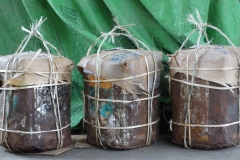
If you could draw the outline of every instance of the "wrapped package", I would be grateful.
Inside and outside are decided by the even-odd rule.
[[[160,73],[162,66],[161,62],[162,54],[161,52],[149,51],[147,50],[121,49],[102,51],[99,55],[95,54],[84,57],[79,63],[78,66],[79,71],[83,74],[84,79],[85,109],[85,117],[87,136],[87,142],[91,144],[106,148],[119,149],[130,149],[145,146],[158,140],[159,136],[159,97],[160,91],[159,87],[160,81]]]
[[[2,129],[0,133],[0,141],[2,145],[10,150],[17,152],[41,152],[66,146],[71,144],[70,110],[71,72],[73,68],[73,62],[66,57],[50,55],[46,53],[32,52],[25,52],[25,53],[10,55],[0,57],[0,79],[2,83],[0,90],[0,126]]]
[[[173,131],[172,136],[172,141],[177,144],[184,145],[186,149],[191,147],[205,149],[213,149],[224,148],[237,145],[239,142],[239,125],[240,121],[239,112],[239,73],[240,55],[239,48],[235,46],[231,40],[218,28],[203,21],[198,10],[196,8],[196,18],[191,14],[187,15],[187,20],[196,27],[189,35],[178,50],[170,60],[170,77],[169,75],[172,103],[172,120],[170,120],[170,129]],[[212,46],[206,31],[208,29],[214,30],[224,37],[231,46],[221,46],[213,45]],[[195,45],[188,49],[181,49],[186,45],[188,41],[196,32],[198,35]],[[203,38],[208,43],[201,45]]]
[[[238,66],[239,64],[237,56],[237,47],[229,46],[204,45],[206,46],[200,46],[198,53],[197,67],[195,68],[197,50],[195,49],[178,50],[171,59],[169,64],[170,68],[172,107],[172,127],[173,131],[172,136],[172,141],[177,144],[184,145],[184,140],[187,145],[195,148],[208,149],[226,148],[238,144],[239,138],[239,116],[238,93],[237,87],[238,85]],[[194,70],[196,71],[194,80],[192,84],[192,78]],[[188,104],[189,102],[189,113],[187,112]],[[193,84],[192,93],[190,88]],[[188,116],[188,120],[186,122],[186,116]],[[191,92],[191,97],[188,96]],[[185,132],[186,134],[184,139]]]

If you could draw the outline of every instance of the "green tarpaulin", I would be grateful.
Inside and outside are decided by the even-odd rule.
[[[153,50],[160,50],[167,54],[171,54],[175,52],[194,27],[187,22],[186,15],[195,13],[195,9],[198,9],[204,22],[207,22],[219,28],[232,40],[235,45],[240,46],[240,4],[239,0],[140,0],[0,0],[0,55],[13,54],[18,46],[26,35],[21,29],[21,25],[28,29],[30,23],[34,22],[42,16],[47,19],[41,27],[40,30],[44,38],[58,48],[64,55],[72,60],[77,64],[81,58],[85,56],[88,48],[91,44],[101,33],[110,31],[114,27],[113,17],[117,17],[121,25],[132,24],[136,25],[132,27],[128,27],[128,30],[137,38],[145,43]],[[82,100],[83,83],[82,78],[75,67],[73,72],[71,118],[72,128],[76,128],[84,115],[83,110],[83,98]],[[167,80],[163,77],[168,73],[167,58],[165,55],[164,60],[164,71],[162,75],[161,86],[161,96],[160,98],[162,103],[171,103],[168,93],[168,85]],[[213,44],[229,45],[225,39],[215,31],[207,29],[208,36],[212,40]],[[117,47],[134,48],[134,44],[129,40],[125,38],[118,38],[116,44],[106,44],[105,48]],[[28,45],[27,50],[36,50],[43,47],[41,43],[37,39],[33,39]],[[193,46],[196,42],[196,34],[190,40],[187,46]]]

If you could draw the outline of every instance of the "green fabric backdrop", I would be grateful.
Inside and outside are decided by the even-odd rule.
[[[113,17],[117,17],[121,25],[131,24],[133,23],[137,25],[128,28],[133,35],[145,43],[153,50],[160,50],[167,54],[171,54],[175,52],[194,27],[187,22],[186,15],[190,13],[194,14],[197,7],[203,20],[219,28],[228,35],[235,45],[240,46],[240,5],[239,0],[145,0],[0,0],[0,55],[13,54],[26,34],[21,30],[21,26],[28,28],[30,23],[34,22],[42,16],[48,20],[41,26],[40,30],[46,40],[55,45],[64,55],[72,60],[77,64],[82,57],[84,57],[88,48],[95,39],[103,32],[108,32],[114,26]],[[76,128],[84,115],[82,106],[83,102],[81,92],[83,89],[83,83],[82,78],[75,67],[73,72],[71,117],[72,129]],[[168,72],[167,61],[169,61],[165,55],[163,60],[164,66],[164,70],[162,75],[161,86],[162,93],[160,98],[162,103],[171,103],[167,90],[168,86],[167,81],[164,77]],[[116,44],[106,44],[103,48],[108,48],[120,46],[128,48],[136,48],[131,41],[125,38],[118,38]],[[206,29],[210,39],[213,39],[213,44],[229,45],[224,38],[214,31]],[[33,39],[28,45],[27,50],[36,50],[43,46],[37,39]],[[190,40],[187,46],[191,46],[195,44],[196,40],[196,34]]]

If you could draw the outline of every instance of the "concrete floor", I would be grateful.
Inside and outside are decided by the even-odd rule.
[[[238,160],[240,156],[240,149],[238,146],[225,149],[215,150],[208,150],[190,149],[186,149],[182,146],[176,145],[171,142],[170,136],[161,136],[160,140],[153,144],[147,147],[139,148],[131,150],[107,150],[98,148],[84,149],[73,149],[61,154],[57,156],[52,156],[32,155],[20,154],[10,153],[6,151],[4,147],[0,147],[0,159],[9,160],[18,160],[22,159],[26,160],[31,159],[72,159],[89,159],[108,160],[106,159],[112,160],[116,159],[119,160],[123,159],[130,160],[140,160],[138,159],[151,160],[149,159],[157,160],[161,159],[168,160],[211,160],[215,159],[220,160]]]

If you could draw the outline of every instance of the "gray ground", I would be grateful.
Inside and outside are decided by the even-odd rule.
[[[169,136],[162,136],[159,141],[147,147],[140,148],[131,150],[107,150],[98,148],[84,149],[73,149],[61,154],[57,156],[53,156],[31,155],[27,155],[11,153],[7,152],[4,147],[0,147],[0,159],[9,160],[9,159],[13,160],[18,159],[72,159],[105,159],[103,160],[109,159],[111,160],[116,159],[121,160],[119,159],[130,160],[149,159],[153,159],[160,160],[158,159],[171,160],[206,160],[211,159],[224,160],[228,159],[229,160],[240,160],[240,149],[238,146],[225,149],[215,150],[208,150],[188,149],[184,149],[184,147],[176,145],[172,143]]]

